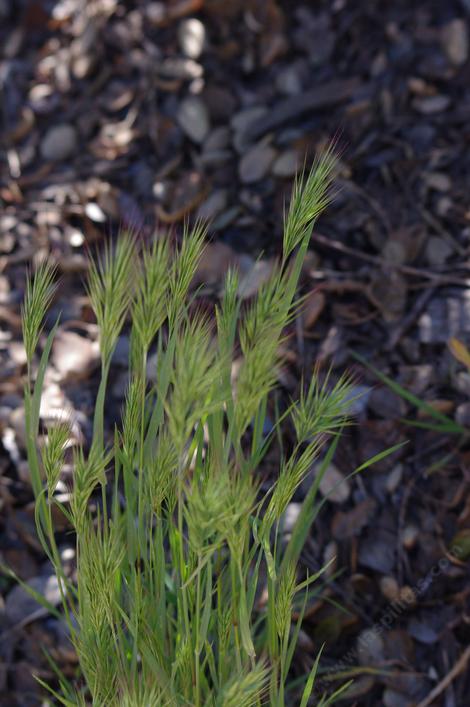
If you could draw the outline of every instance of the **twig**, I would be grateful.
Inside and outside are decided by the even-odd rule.
[[[350,98],[362,85],[357,78],[351,79],[339,79],[319,85],[296,97],[290,97],[275,104],[265,117],[254,121],[248,125],[243,134],[244,138],[248,140],[256,140],[267,132],[271,131],[284,124],[300,118],[304,113],[332,107]]]
[[[414,323],[426,305],[434,294],[436,290],[435,286],[431,286],[419,295],[411,309],[400,324],[391,334],[385,348],[386,352],[394,349],[402,337]]]
[[[470,276],[467,280],[415,268],[411,266],[402,265],[391,263],[386,259],[381,257],[368,254],[345,245],[337,240],[315,232],[313,235],[313,243],[317,242],[324,246],[344,253],[365,261],[372,263],[377,266],[396,269],[406,274],[431,280],[437,285],[453,284],[463,287],[468,287],[470,283]]]
[[[435,687],[428,695],[425,699],[419,702],[415,707],[429,707],[432,703],[449,685],[465,668],[470,658],[470,646],[468,646],[454,666],[440,682]]]

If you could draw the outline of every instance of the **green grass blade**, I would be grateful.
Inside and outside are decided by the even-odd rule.
[[[323,644],[318,652],[313,666],[308,677],[306,684],[304,688],[301,700],[299,707],[307,707],[314,685],[314,683],[318,669],[320,659],[324,646]]]
[[[385,384],[394,392],[408,402],[432,418],[442,423],[444,431],[450,431],[456,434],[468,434],[468,431],[446,415],[441,412],[425,401],[422,400],[386,375],[381,372],[363,357],[355,352],[351,351],[352,356],[375,374],[375,376]]]

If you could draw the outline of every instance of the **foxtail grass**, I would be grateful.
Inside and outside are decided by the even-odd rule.
[[[238,273],[229,270],[214,322],[198,312],[189,290],[203,253],[206,231],[202,224],[185,229],[180,247],[173,251],[166,240],[157,239],[153,245],[138,247],[136,240],[124,234],[98,258],[90,261],[87,290],[100,331],[101,375],[95,408],[92,446],[74,449],[74,482],[67,504],[56,495],[68,434],[67,423],[51,429],[41,458],[38,453],[39,411],[45,371],[57,325],[45,337],[42,324],[54,293],[55,271],[46,261],[29,280],[23,310],[23,331],[28,363],[25,395],[28,460],[36,499],[36,516],[39,538],[58,575],[65,617],[81,670],[83,688],[73,687],[61,678],[55,697],[63,705],[132,706],[254,707],[264,704],[280,707],[289,704],[289,683],[305,604],[311,584],[319,578],[302,575],[298,567],[299,555],[315,514],[318,478],[287,544],[281,531],[284,511],[326,445],[335,439],[346,420],[351,390],[348,379],[322,384],[318,370],[307,373],[305,389],[270,431],[266,431],[268,400],[277,383],[287,326],[297,317],[299,277],[315,220],[327,204],[335,157],[329,150],[314,165],[312,171],[297,178],[290,208],[286,213],[283,253],[271,276],[246,308],[240,307]],[[104,420],[107,383],[113,353],[125,323],[130,322],[129,382],[120,425],[107,437]],[[261,493],[259,468],[269,448],[278,442],[277,427],[290,417],[295,438],[291,454],[281,456],[279,472],[267,493]],[[52,520],[55,504],[76,532],[76,584],[63,572]],[[318,659],[296,698],[304,706],[311,700]],[[156,352],[156,371],[149,381],[148,370],[151,350]],[[236,380],[232,377],[234,357],[242,357]],[[35,354],[41,341],[42,353],[38,361]],[[331,701],[323,695],[321,705]]]

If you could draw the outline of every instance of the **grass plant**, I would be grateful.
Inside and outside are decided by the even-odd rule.
[[[90,261],[88,292],[100,331],[101,375],[96,402],[91,446],[74,450],[74,478],[69,504],[59,500],[55,492],[62,469],[68,436],[67,420],[51,428],[42,454],[37,449],[43,381],[58,321],[46,337],[41,327],[53,294],[56,272],[46,261],[29,280],[23,308],[23,333],[28,362],[25,389],[27,452],[36,503],[36,521],[40,541],[58,576],[65,617],[83,676],[78,688],[61,677],[54,697],[63,705],[205,707],[283,706],[291,703],[289,681],[303,613],[311,587],[322,573],[307,577],[298,570],[299,555],[319,507],[317,501],[318,475],[287,543],[282,537],[283,512],[325,445],[332,444],[346,420],[351,390],[347,380],[321,382],[318,370],[311,373],[300,398],[266,431],[268,399],[276,385],[286,327],[298,314],[297,288],[314,221],[326,205],[335,162],[333,153],[327,150],[308,173],[298,176],[285,222],[283,253],[271,276],[246,308],[241,306],[237,272],[229,271],[214,323],[198,310],[189,289],[203,254],[206,231],[202,223],[185,230],[179,247],[173,251],[167,239],[142,248],[126,233],[99,258]],[[126,320],[131,322],[128,390],[119,426],[110,440],[105,435],[106,392],[112,356]],[[291,453],[283,454],[278,476],[267,493],[261,493],[258,469],[288,416],[296,436]],[[52,520],[54,504],[68,520],[76,536],[76,582],[72,582],[62,567]],[[296,704],[311,704],[319,655],[298,694]],[[157,351],[155,383],[148,382],[149,353]],[[317,695],[317,705],[330,705],[338,695]],[[233,358],[242,356],[236,381],[232,380]],[[293,623],[294,606],[300,617]],[[39,361],[35,352],[42,343]]]

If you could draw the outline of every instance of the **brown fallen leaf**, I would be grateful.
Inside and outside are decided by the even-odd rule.
[[[302,311],[302,316],[304,328],[306,330],[310,329],[314,326],[321,314],[326,304],[326,296],[320,291],[313,290],[306,298]]]
[[[453,356],[461,363],[470,369],[470,353],[464,343],[453,336],[448,342],[448,346]]]
[[[363,528],[367,526],[377,507],[377,502],[372,498],[367,498],[355,506],[352,510],[345,512],[340,511],[335,514],[331,525],[331,529],[334,537],[339,540],[344,540],[360,534]]]

